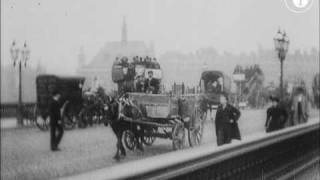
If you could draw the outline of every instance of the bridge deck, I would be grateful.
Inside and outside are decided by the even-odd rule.
[[[66,132],[61,144],[62,152],[52,153],[49,149],[49,132],[44,133],[35,128],[19,129],[6,129],[1,131],[1,157],[2,161],[1,168],[1,179],[45,179],[73,175],[101,168],[110,167],[119,164],[111,159],[115,152],[115,138],[109,127],[100,126],[86,129],[77,129]],[[266,136],[263,131],[265,110],[243,110],[241,118],[239,122],[239,126],[244,140],[248,140]],[[146,147],[143,153],[138,151],[132,152],[128,151],[128,156],[120,161],[120,165],[124,162],[129,162],[154,156],[161,154],[173,152],[170,140],[165,140],[157,139],[154,145],[150,147]],[[213,150],[216,149],[215,134],[213,124],[208,120],[205,127],[204,141],[203,145]],[[316,111],[313,117],[319,117],[318,111]],[[236,141],[233,143],[240,143]]]

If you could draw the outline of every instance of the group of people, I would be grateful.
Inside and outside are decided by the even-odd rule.
[[[304,123],[306,123],[308,119],[309,115],[309,108],[307,99],[303,92],[303,90],[299,90],[297,95],[294,96],[291,100],[291,102],[284,104],[283,102],[281,103],[279,98],[272,96],[270,98],[272,105],[267,110],[267,117],[265,125],[265,128],[266,132],[270,132],[282,129],[289,126],[292,126]]]
[[[129,58],[125,56],[120,58],[118,57],[116,57],[115,65],[116,64],[121,65],[123,67],[129,67],[131,65],[142,65],[146,67],[147,68],[156,69],[160,69],[160,65],[155,57],[151,58],[153,57],[145,56],[146,57],[135,56],[131,59],[129,59]]]
[[[289,104],[282,104],[279,98],[274,96],[270,96],[271,106],[267,109],[266,114],[265,130],[267,133],[279,130],[284,128],[287,126],[291,126],[307,122],[309,116],[308,101],[302,90],[297,93]],[[225,144],[231,143],[232,139],[242,140],[238,125],[238,121],[242,113],[235,107],[229,103],[227,94],[223,93],[220,93],[219,103],[216,114],[215,123],[217,142],[218,146]],[[62,123],[61,110],[63,107],[61,100],[61,95],[58,91],[54,91],[50,100],[49,107],[51,143],[51,151],[60,151],[58,146],[64,133]],[[138,92],[157,94],[159,90],[159,84],[157,79],[153,78],[153,71],[149,70],[147,79],[139,75],[135,87]]]
[[[291,102],[289,104],[283,105],[278,97],[270,96],[271,106],[267,109],[266,114],[265,130],[267,133],[279,130],[284,128],[287,126],[293,126],[299,124],[306,123],[309,117],[308,102],[306,97],[301,90],[297,95],[293,97]],[[237,123],[241,115],[240,111],[235,107],[228,103],[228,97],[225,93],[221,93],[220,98],[220,103],[217,109],[215,120],[215,124],[217,141],[218,146],[225,144],[231,143],[231,140],[234,139],[241,140],[240,130]]]
[[[135,86],[136,92],[146,93],[151,94],[158,94],[159,90],[159,81],[157,79],[153,78],[153,71],[150,70],[148,73],[148,78],[146,78],[142,75],[138,76],[136,81]]]

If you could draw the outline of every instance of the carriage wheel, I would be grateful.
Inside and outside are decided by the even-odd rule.
[[[49,121],[49,116],[47,116],[44,118],[41,116],[39,111],[37,107],[37,105],[34,109],[33,116],[33,120],[37,127],[42,131],[46,131],[49,129],[49,125],[50,119]]]
[[[123,132],[123,136],[122,138],[124,143],[126,147],[127,148],[132,151],[134,150],[137,145],[137,141],[133,132],[129,130],[127,130]]]
[[[184,125],[181,123],[176,124],[173,128],[172,135],[172,141],[173,149],[176,150],[184,148],[185,144],[185,132]]]
[[[206,112],[201,111],[201,109],[199,108],[197,108],[194,113],[194,117],[190,123],[188,129],[188,135],[189,143],[191,147],[197,146],[201,144],[203,135],[204,128],[204,124],[207,114]]]
[[[157,137],[155,137],[151,135],[146,136],[144,135],[142,140],[145,145],[150,146],[153,144],[156,138]],[[146,128],[148,129],[144,129],[144,134],[152,134],[156,132],[157,130],[154,128]]]

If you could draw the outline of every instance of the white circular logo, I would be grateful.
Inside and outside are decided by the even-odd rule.
[[[313,0],[284,0],[285,3],[288,9],[293,12],[297,13],[301,13],[305,12],[311,8],[313,3]]]

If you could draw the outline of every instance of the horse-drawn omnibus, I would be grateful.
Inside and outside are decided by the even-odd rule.
[[[230,95],[231,85],[231,79],[226,74],[221,71],[212,70],[208,71],[206,71],[202,72],[200,82],[200,89],[203,99],[207,105],[208,108],[213,109],[211,108],[216,108],[219,103],[219,100],[221,93],[226,93],[224,94]]]
[[[135,109],[139,115],[135,116],[131,114],[126,114],[125,111],[121,111],[121,118],[125,121],[141,127],[143,132],[143,143],[150,146],[155,140],[157,138],[166,138],[172,140],[173,149],[182,149],[187,143],[187,135],[190,146],[196,146],[201,143],[203,131],[203,125],[206,115],[201,105],[200,96],[199,94],[181,95],[177,96],[162,93],[159,87],[161,86],[162,72],[160,66],[155,59],[146,57],[143,61],[138,57],[134,57],[133,61],[129,63],[128,58],[124,57],[116,60],[112,68],[112,79],[118,86],[119,94],[127,94],[127,104]],[[135,142],[134,133],[129,130],[123,133],[123,137],[125,144],[129,149],[134,149],[134,147],[137,143]],[[148,79],[151,75],[154,80],[152,91],[148,91]],[[145,82],[145,88],[142,90],[138,88],[139,84]]]

